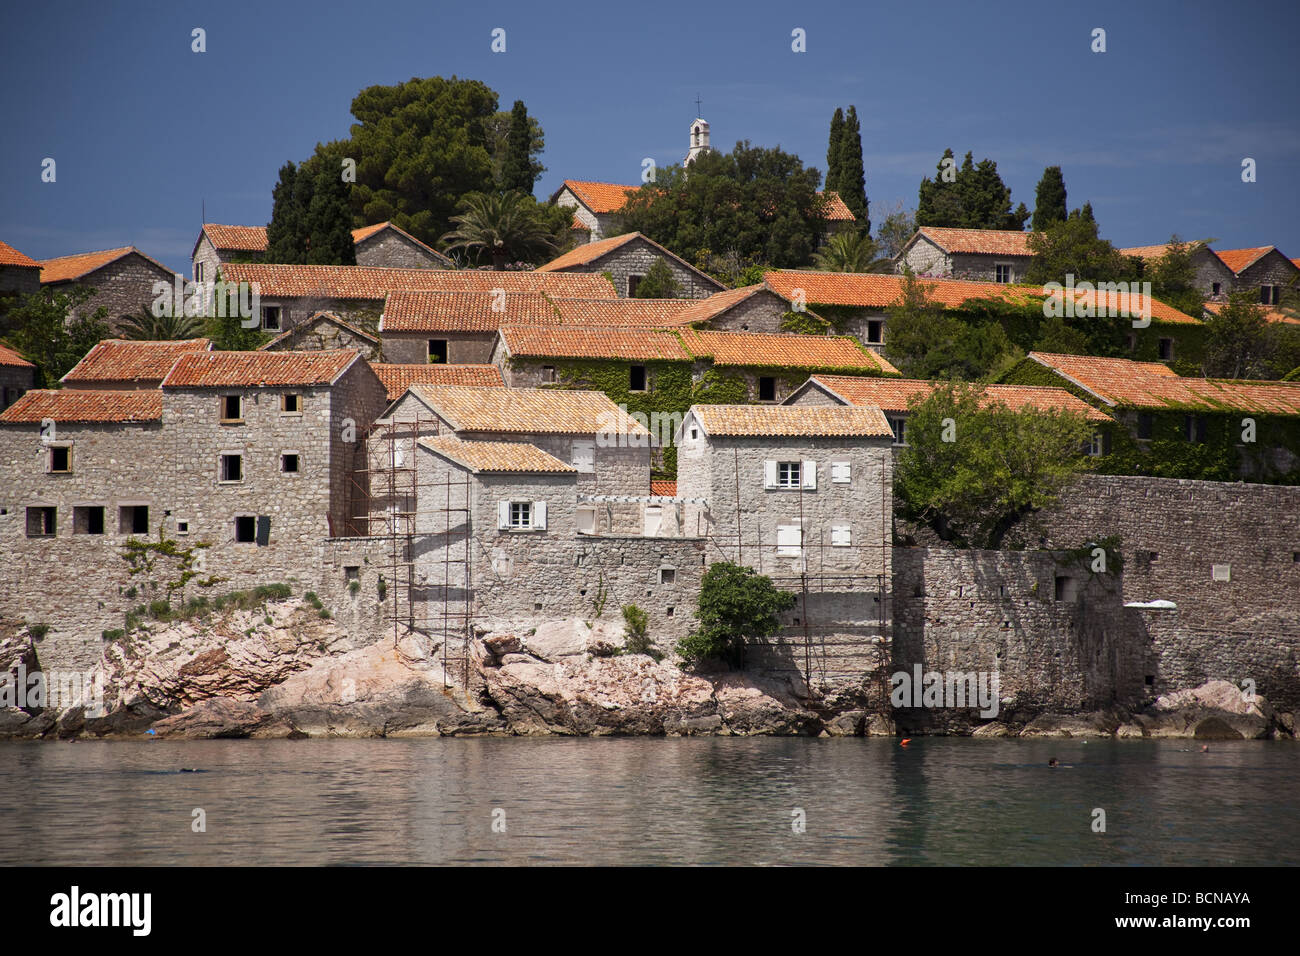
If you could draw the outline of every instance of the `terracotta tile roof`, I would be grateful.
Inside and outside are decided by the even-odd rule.
[[[100,269],[132,253],[138,255],[167,273],[172,274],[172,270],[131,246],[113,249],[42,260],[40,282],[45,284],[76,280]]]
[[[463,440],[450,435],[418,440],[419,444],[476,472],[575,473],[577,469],[533,445],[523,442],[503,442]]]
[[[688,309],[679,317],[684,324],[708,321],[765,290],[765,285],[760,283],[753,285],[718,292],[704,299],[694,300],[692,307]]]
[[[837,305],[884,310],[898,301],[903,291],[904,276],[888,274],[834,273],[797,270],[774,270],[763,274],[767,285],[784,298],[792,300],[796,289],[803,289],[807,303],[817,305]],[[920,279],[929,298],[947,309],[958,309],[971,299],[996,299],[1013,306],[1029,305],[1044,300],[1045,294],[1042,287],[926,277]],[[1199,320],[1152,298],[1152,318],[1159,321],[1178,323],[1195,323]],[[1076,291],[1076,303],[1086,298],[1096,303],[1096,294]]]
[[[60,380],[66,384],[89,382],[161,382],[181,355],[211,350],[211,341],[205,337],[196,339],[161,341],[101,340]]]
[[[453,385],[491,387],[505,387],[500,371],[495,365],[483,364],[397,364],[371,362],[371,368],[376,373],[387,390],[389,401],[396,401],[412,384]]]
[[[637,361],[692,361],[691,355],[673,332],[622,328],[579,328],[517,325],[501,327],[501,340],[509,355],[518,357],[619,359]]]
[[[202,228],[212,245],[219,250],[245,252],[264,252],[267,248],[267,226],[257,226],[227,225],[207,223]]]
[[[829,190],[818,193],[826,200],[827,206],[823,218],[827,221],[855,221],[856,218],[836,191]]]
[[[660,480],[652,479],[650,483],[650,494],[653,496],[672,497],[676,497],[677,493],[677,482],[674,480]]]
[[[1239,275],[1265,255],[1274,250],[1275,246],[1265,246],[1245,249],[1223,250],[1216,250],[1216,254],[1235,275]]]
[[[20,353],[15,350],[0,343],[0,366],[19,367],[24,367],[35,368],[34,364],[24,359]]]
[[[387,298],[380,327],[382,332],[429,332],[433,331],[492,332],[506,325],[585,326],[622,326],[654,328],[683,324],[679,316],[693,306],[696,300],[666,299],[628,299],[552,296],[538,292],[507,292],[502,296],[487,292],[402,292],[392,292]]]
[[[617,429],[624,434],[649,435],[648,431],[622,411],[602,392],[582,390],[421,385],[412,385],[409,391],[430,406],[458,432],[487,432],[589,435],[607,429]]]
[[[567,188],[584,205],[594,213],[615,213],[624,206],[628,198],[627,193],[639,190],[640,186],[588,181],[569,180],[565,179],[560,189]]]
[[[246,352],[221,351],[193,353],[181,356],[162,382],[162,388],[315,386],[332,384],[361,354],[354,349],[312,351]]]
[[[35,267],[39,267],[39,263],[4,242],[0,240],[0,266]]]
[[[1300,268],[1300,258],[1294,258],[1290,260],[1292,264]]]
[[[1168,251],[1170,243],[1152,245],[1121,248],[1117,250],[1120,254],[1147,260],[1159,259]],[[1196,240],[1183,243],[1194,253],[1201,247],[1206,247],[1206,240]],[[1213,256],[1213,250],[1209,250]]]
[[[570,229],[588,232],[591,231],[590,227],[582,222],[574,215]]]
[[[1033,255],[1027,241],[1030,233],[1011,230],[988,230],[940,227],[922,227],[917,231],[947,253],[980,254],[1027,257]]]
[[[161,420],[162,406],[161,392],[155,389],[139,390],[98,390],[62,389],[28,391],[0,415],[0,423],[38,423],[46,419],[52,419],[57,423],[121,423],[155,421]]]
[[[790,334],[771,334],[723,331],[706,331],[684,328],[679,331],[682,341],[690,352],[698,358],[710,358],[717,365],[812,369],[868,369],[896,375],[898,371],[878,355],[862,348],[851,337]]]
[[[1300,383],[1208,379],[1179,377],[1159,363],[1136,362],[1124,359],[1031,352],[1028,357],[1060,374],[1112,406],[1157,409],[1185,408],[1207,411],[1243,411],[1269,414],[1300,415]]]
[[[1269,322],[1291,324],[1300,324],[1300,319],[1276,308],[1271,308],[1260,306],[1264,312],[1265,319]],[[1228,302],[1216,302],[1208,301],[1203,304],[1206,311],[1217,315],[1228,306]]]
[[[553,301],[559,310],[561,323],[588,326],[660,328],[689,324],[685,317],[701,299],[599,299],[564,297],[553,297]]]
[[[846,406],[728,405],[694,405],[690,410],[707,434],[717,436],[761,436],[784,437],[807,436],[850,436],[873,437],[893,436],[890,426],[881,409]]]
[[[352,230],[354,246],[359,244],[385,230],[390,230],[420,247],[431,254],[449,268],[454,268],[454,262],[444,254],[388,221],[387,221]]]
[[[257,282],[262,298],[289,297],[314,297],[361,300],[383,299],[394,291],[485,292],[500,288],[508,292],[545,292],[549,294],[599,298],[616,296],[611,284],[602,275],[578,273],[548,273],[476,270],[409,269],[353,266],[255,264],[226,263],[221,268],[226,282]]]
[[[345,321],[333,312],[327,311],[320,311],[313,314],[305,321],[277,335],[261,346],[257,350],[271,350],[276,346],[292,339],[309,331],[312,324],[324,320],[350,333],[371,343],[377,344],[381,341],[378,336],[366,330]]]
[[[554,259],[538,267],[536,271],[545,272],[561,270],[590,263],[628,243],[641,236],[641,233],[633,232],[582,244]]]
[[[815,375],[809,381],[821,385],[850,405],[879,408],[890,412],[906,412],[913,397],[926,397],[940,382],[876,377]],[[987,385],[983,396],[987,403],[1001,403],[1014,410],[1030,407],[1045,410],[1057,409],[1081,414],[1093,421],[1111,421],[1110,417],[1062,388],[1037,386]]]

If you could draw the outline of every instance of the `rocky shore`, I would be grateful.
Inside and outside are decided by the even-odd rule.
[[[150,623],[106,645],[99,667],[101,706],[0,706],[0,737],[58,739],[86,737],[260,738],[503,735],[747,735],[876,736],[925,733],[927,727],[910,725],[906,714],[883,714],[865,684],[812,693],[799,677],[762,677],[742,671],[686,672],[667,659],[623,652],[622,625],[601,621],[503,622],[479,632],[467,661],[450,661],[444,674],[441,649],[419,635],[360,645],[315,606],[294,598],[189,622]],[[1233,683],[1215,681],[1160,698],[1140,712],[1114,711],[1074,714],[1035,713],[1022,705],[991,722],[944,726],[943,732],[983,737],[1075,737],[1247,739],[1294,738],[1296,714],[1276,712],[1263,697],[1248,701]],[[0,622],[0,671],[33,673],[39,668],[39,642],[15,623]]]

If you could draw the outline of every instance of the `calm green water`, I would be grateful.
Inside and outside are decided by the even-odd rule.
[[[869,864],[984,864],[1223,865],[1300,863],[1300,746],[1289,742],[1215,743],[1206,755],[1192,742],[916,740],[905,749],[886,739],[531,739],[0,743],[0,864]],[[1092,833],[1093,808],[1105,809],[1107,833]],[[206,811],[206,833],[191,831],[193,809]],[[791,830],[796,807],[806,814],[806,833]],[[503,810],[506,832],[493,832],[493,813]],[[1051,755],[1068,767],[1048,769]]]

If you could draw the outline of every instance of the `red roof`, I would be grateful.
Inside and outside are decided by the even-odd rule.
[[[206,337],[186,340],[152,341],[104,340],[95,345],[61,380],[65,384],[84,382],[161,382],[181,355],[194,352],[211,350],[211,343]]]
[[[918,235],[924,236],[945,252],[964,254],[980,254],[1027,257],[1034,255],[1027,242],[1030,233],[1016,230],[989,230],[941,227],[923,227],[917,230]]]
[[[677,482],[674,480],[662,480],[652,479],[650,483],[650,493],[652,496],[675,497],[677,493]]]
[[[505,387],[499,369],[493,364],[396,364],[371,362],[371,368],[376,373],[387,390],[389,401],[397,400],[412,384],[477,386],[490,387]]]
[[[819,193],[826,201],[826,208],[823,218],[827,221],[855,221],[856,218],[836,191],[827,190]]]
[[[134,253],[169,274],[174,274],[170,269],[131,246],[42,260],[40,282],[46,284],[76,280],[96,271],[126,256]]]
[[[1300,324],[1300,319],[1276,308],[1271,308],[1260,305],[1254,306],[1262,310],[1266,321],[1275,323],[1294,324]],[[1230,304],[1225,302],[1218,302],[1208,301],[1203,304],[1206,311],[1218,315]]]
[[[687,349],[698,358],[709,358],[718,365],[794,368],[847,368],[867,369],[888,374],[898,374],[897,369],[874,352],[864,349],[848,336],[749,333],[682,328],[678,333]]]
[[[33,267],[39,267],[39,263],[4,242],[0,240],[0,266]]]
[[[582,265],[588,264],[641,236],[641,233],[633,232],[579,245],[560,256],[538,267],[536,271],[541,272],[555,271]]]
[[[332,384],[361,355],[355,348],[317,351],[247,352],[220,351],[192,353],[180,357],[162,382],[162,388],[315,386]]]
[[[1235,275],[1239,275],[1265,255],[1274,250],[1274,246],[1215,251],[1217,255]]]
[[[0,366],[21,367],[35,368],[33,364],[22,357],[20,353],[0,343]]]
[[[98,390],[63,389],[28,391],[0,415],[0,423],[38,423],[50,418],[57,423],[121,423],[155,421],[161,420],[162,404],[161,392],[155,389],[139,390]]]
[[[268,244],[266,226],[257,226],[229,225],[206,223],[201,227],[212,245],[219,250],[247,252],[264,252]]]
[[[570,180],[565,179],[561,188],[567,188],[582,204],[595,213],[611,213],[619,211],[626,203],[629,192],[636,192],[641,187],[601,182]]]
[[[910,400],[916,397],[924,398],[942,383],[930,381],[875,377],[822,375],[810,377],[810,382],[820,385],[848,404],[865,407],[877,407],[886,411],[906,412]],[[986,385],[982,401],[986,404],[1001,403],[1016,411],[1029,407],[1041,410],[1058,410],[1074,412],[1094,421],[1111,421],[1109,417],[1063,388],[1036,386],[1002,385]]]
[[[413,269],[349,266],[226,263],[222,267],[223,278],[229,283],[257,282],[261,298],[290,297],[314,297],[361,300],[386,298],[389,293],[399,291],[482,292],[503,289],[507,292],[544,292],[554,295],[614,298],[615,293],[608,280],[599,274],[516,272],[512,271]]]
[[[487,292],[435,292],[401,291],[388,295],[381,324],[382,332],[428,332],[432,331],[491,332],[507,325],[627,326],[657,328],[681,323],[680,316],[695,305],[696,300],[668,299],[625,299],[552,296],[537,292],[507,292],[503,295]]]
[[[663,331],[634,330],[625,328],[564,328],[520,325],[502,327],[500,331],[501,340],[511,356],[543,358],[587,358],[641,361],[690,361],[693,356],[683,348],[675,333]]]

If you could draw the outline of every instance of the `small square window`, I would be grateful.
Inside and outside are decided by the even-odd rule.
[[[105,506],[81,506],[74,508],[74,525],[73,530],[74,534],[82,534],[103,535],[105,531]]]
[[[883,332],[884,320],[868,320],[867,327],[867,340],[869,344],[883,344]]]
[[[629,367],[629,390],[636,392],[643,392],[647,390],[647,370],[645,366],[641,365],[633,365]]]
[[[243,480],[242,467],[242,455],[236,454],[221,454],[220,459],[220,482],[239,482]]]
[[[1139,439],[1148,440],[1152,438],[1154,429],[1154,418],[1151,412],[1140,412],[1137,417],[1137,436]]]
[[[282,394],[282,411],[286,414],[298,414],[302,412],[301,395],[294,393]]]
[[[527,502],[511,502],[510,507],[510,528],[528,528],[532,527],[532,512],[531,503]]]
[[[256,539],[256,520],[255,516],[237,516],[235,519],[235,538],[236,542],[247,543],[253,543]]]
[[[280,305],[262,306],[261,311],[262,329],[265,331],[272,331],[277,332],[281,330],[281,321],[282,313]]]
[[[776,401],[776,381],[775,377],[763,376],[758,381],[759,401]]]
[[[119,533],[132,535],[149,534],[149,507],[145,505],[124,505],[119,507]]]
[[[179,519],[176,523],[176,533],[179,535],[189,535],[189,520]]]
[[[345,581],[350,581],[359,580],[360,566],[344,566]]]
[[[906,434],[906,419],[902,416],[895,415],[886,417],[893,433],[892,444],[896,446],[903,446],[907,445]]]
[[[237,395],[223,395],[220,399],[220,413],[222,422],[235,422],[242,421],[242,403],[241,396]]]
[[[698,428],[692,427],[690,431],[690,438],[693,440],[697,440],[699,436]]]
[[[448,361],[448,340],[428,340],[428,364],[446,364]]]
[[[675,583],[675,568],[661,568],[659,574],[659,584],[670,584]]]
[[[1067,576],[1057,576],[1055,579],[1055,598],[1058,601],[1069,602],[1076,601],[1078,584],[1074,578]]]
[[[281,455],[281,472],[288,474],[297,474],[299,471],[299,455],[295,453],[286,453]]]
[[[1158,345],[1158,355],[1160,360],[1165,361],[1172,360],[1173,356],[1173,340],[1169,338],[1160,338]]]
[[[779,488],[796,488],[801,487],[801,462],[780,462],[778,464],[777,483]]]
[[[1011,272],[1012,268],[1010,264],[995,264],[995,282],[1000,283],[1009,283],[1013,280]]]
[[[849,483],[851,480],[851,463],[847,461],[831,462],[831,477],[832,483]]]
[[[541,381],[548,384],[557,382],[556,370],[554,366],[544,365],[541,371]]]
[[[627,283],[627,294],[628,298],[635,298],[640,281],[645,277],[642,275],[633,274],[628,276]]]
[[[673,617],[675,612],[675,606],[666,606],[666,617]]]
[[[26,508],[26,514],[27,524],[26,533],[28,537],[47,537],[56,535],[57,527],[57,511],[56,507],[39,506]]]
[[[1215,281],[1212,285],[1212,295],[1217,296],[1221,294],[1221,283]]]
[[[54,446],[49,449],[49,473],[70,473],[72,469],[72,452],[69,446]]]

